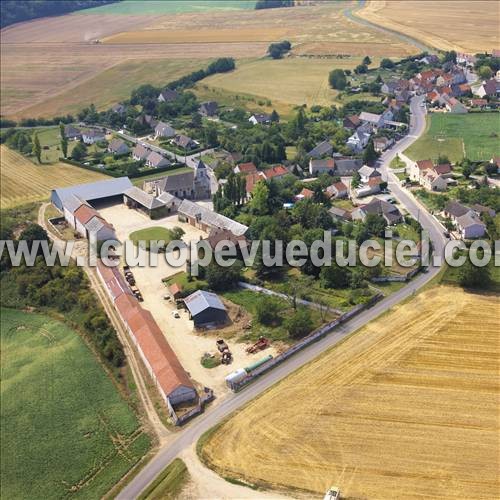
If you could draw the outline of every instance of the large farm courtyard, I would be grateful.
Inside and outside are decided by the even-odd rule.
[[[228,332],[220,331],[197,333],[186,311],[177,309],[171,301],[165,299],[168,289],[162,280],[184,271],[187,267],[172,267],[166,261],[163,253],[159,253],[158,266],[133,267],[132,270],[136,283],[144,298],[143,307],[150,311],[185,369],[195,381],[213,389],[218,396],[229,391],[223,379],[237,367],[242,367],[262,357],[262,352],[249,355],[245,351],[246,343],[235,341]],[[206,233],[186,223],[180,222],[176,214],[153,221],[139,211],[129,209],[124,205],[113,205],[99,210],[102,216],[115,227],[118,239],[123,242],[134,232],[155,227],[171,230],[178,226],[186,232],[182,239],[188,245],[192,241],[199,241],[201,237],[206,238]],[[223,335],[233,355],[233,363],[229,365],[222,365],[206,370],[199,361],[205,353],[216,351],[216,340]],[[275,348],[271,347],[264,353],[276,354]],[[138,248],[138,255],[147,252],[144,248]],[[188,246],[180,252],[184,254],[188,252]],[[179,315],[178,319],[172,315],[176,310]]]
[[[499,490],[499,389],[498,376],[500,347],[498,336],[500,318],[498,297],[467,293],[457,288],[441,286],[427,291],[368,325],[314,362],[301,369],[253,402],[200,441],[199,445],[205,461],[225,477],[239,478],[264,487],[306,490],[310,494],[322,494],[331,484],[341,487],[343,498],[383,499],[394,498],[496,498]]]

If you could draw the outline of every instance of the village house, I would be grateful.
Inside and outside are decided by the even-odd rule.
[[[266,180],[276,179],[277,180],[282,178],[286,175],[290,173],[289,172],[283,165],[276,165],[261,171],[261,172],[263,176]]]
[[[347,198],[348,194],[348,188],[343,182],[339,181],[332,184],[325,189],[325,194],[330,198],[334,198],[338,199],[343,198]]]
[[[381,177],[381,173],[376,169],[368,166],[369,165],[365,165],[360,168],[358,172],[362,183],[368,183],[370,179],[378,178]]]
[[[463,114],[468,113],[468,110],[465,105],[464,105],[454,97],[452,97],[448,99],[445,105],[446,109],[451,113],[456,114]]]
[[[434,169],[430,169],[424,171],[420,179],[420,183],[426,190],[433,191],[446,191],[448,184],[446,178],[442,175],[438,174]]]
[[[314,196],[314,191],[304,187],[304,189],[303,187],[300,193],[299,193],[294,197],[296,201],[299,201],[305,199],[312,199]]]
[[[382,189],[381,187],[383,183],[382,177],[378,176],[368,179],[368,181],[360,185],[355,191],[357,197],[359,198],[380,193]]]
[[[146,161],[146,165],[149,167],[153,168],[157,168],[166,167],[170,165],[170,161],[168,160],[163,156],[159,153],[155,151],[153,151],[147,156]]]
[[[312,176],[316,175],[320,175],[323,173],[333,173],[335,166],[335,162],[333,158],[326,159],[310,159],[309,164],[309,172]]]
[[[135,121],[143,127],[148,127],[152,129],[154,129],[156,126],[158,122],[153,116],[145,114],[142,114],[135,118]]]
[[[140,144],[138,144],[133,148],[132,153],[132,158],[137,161],[146,161],[147,157],[151,154],[151,150],[147,148]]]
[[[161,92],[160,93],[157,99],[160,102],[169,103],[175,101],[179,96],[178,92],[167,88]]]
[[[101,131],[93,129],[90,130],[82,132],[82,139],[85,144],[90,145],[104,140],[105,138],[105,133]]]
[[[257,168],[254,164],[253,162],[249,162],[245,163],[242,163],[234,167],[233,171],[236,175],[240,173],[246,175],[252,174],[257,172]]]
[[[352,220],[351,212],[345,209],[338,207],[331,207],[328,211],[328,212],[332,218],[334,220],[338,222],[348,222]]]
[[[397,207],[390,203],[389,203],[382,199],[374,198],[367,204],[361,206],[352,211],[352,219],[364,221],[368,214],[373,214],[382,216],[388,225],[393,225],[402,221],[403,219],[402,215]]]
[[[486,97],[496,97],[500,96],[500,82],[495,79],[496,78],[492,78],[484,82],[478,87],[473,88],[473,93],[481,98]]]
[[[271,123],[271,119],[270,115],[263,113],[257,113],[256,114],[252,114],[248,121],[254,125],[261,124],[269,124]]]
[[[354,130],[358,128],[361,124],[361,121],[358,115],[352,115],[344,118],[343,123],[343,127],[349,129]]]
[[[367,146],[369,141],[372,134],[372,126],[368,123],[363,123],[348,139],[346,145],[355,153],[360,153]]]
[[[173,144],[184,150],[193,150],[198,148],[200,144],[196,141],[185,135],[179,134],[181,135],[176,135],[173,140]]]
[[[474,212],[470,211],[463,215],[456,218],[456,227],[459,232],[462,239],[472,239],[479,238],[483,237],[486,233],[486,226],[481,220]]]
[[[64,130],[64,134],[67,139],[72,140],[79,140],[82,138],[82,134],[81,130],[71,125],[65,125]]]
[[[157,139],[161,137],[168,138],[174,137],[175,135],[175,130],[167,123],[166,123],[159,121],[155,128],[155,138]]]
[[[307,153],[308,156],[312,158],[316,159],[331,155],[333,151],[333,147],[329,141],[326,140],[319,143],[311,150]]]
[[[116,155],[124,155],[129,153],[130,152],[130,148],[128,146],[123,140],[118,138],[113,138],[110,142],[108,146],[107,151]]]
[[[434,167],[432,160],[421,160],[410,163],[409,176],[412,181],[419,181],[423,171],[431,169]]]
[[[382,128],[385,126],[386,122],[392,120],[393,116],[392,111],[387,110],[381,115],[362,111],[359,116],[360,120],[364,123],[370,124],[372,126],[378,128]]]
[[[207,117],[213,117],[217,115],[218,111],[218,106],[217,102],[213,101],[208,101],[210,102],[205,102],[200,105],[199,112],[202,116]]]
[[[386,150],[387,148],[393,144],[394,140],[386,137],[377,137],[373,139],[373,145],[376,152],[382,152]]]
[[[116,240],[116,234],[113,226],[103,219],[96,210],[86,203],[82,203],[73,213],[75,222],[74,226],[75,230],[81,237],[89,239],[94,236],[97,241]]]
[[[120,115],[124,115],[126,113],[127,109],[127,107],[123,104],[121,103],[117,103],[111,107],[111,111],[115,113]]]

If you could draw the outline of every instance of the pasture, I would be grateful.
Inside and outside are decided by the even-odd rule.
[[[333,483],[341,488],[343,498],[494,498],[500,485],[498,475],[499,460],[498,419],[499,389],[498,296],[467,293],[460,288],[440,286],[426,291],[365,326],[358,332],[276,385],[201,439],[198,445],[199,453],[205,462],[223,476],[241,480],[265,487],[304,490],[308,496],[323,494]]]
[[[213,10],[225,10],[254,9],[256,0],[210,0],[209,2],[205,0],[191,0],[187,2],[184,0],[126,0],[121,2],[83,10],[76,13],[86,15],[101,15],[106,14],[117,15],[164,15],[188,12],[203,12]]]
[[[51,189],[69,186],[75,184],[90,182],[108,178],[109,176],[63,163],[35,165],[28,159],[17,152],[10,149],[4,145],[0,145],[0,208],[7,208],[35,201],[45,200],[49,197]]]
[[[431,159],[436,160],[440,154],[445,155],[453,162],[461,160],[464,156],[474,161],[487,160],[500,155],[500,145],[498,136],[500,132],[500,113],[470,113],[463,115],[455,115],[447,113],[434,113],[429,115],[426,132],[409,148],[404,152],[413,160]]]
[[[379,25],[406,34],[427,44],[443,50],[454,50],[462,52],[473,53],[488,51],[498,48],[498,10],[489,0],[476,0],[472,2],[445,0],[441,0],[437,3],[430,3],[417,0],[380,0],[367,2],[364,8],[356,12],[360,17]]]
[[[76,332],[64,324],[47,316],[9,309],[1,309],[1,372],[2,376],[1,395],[2,399],[1,412],[1,461],[2,497],[14,499],[35,497],[42,498],[101,498],[150,448],[150,439],[142,430],[135,414],[121,396],[94,356]]]

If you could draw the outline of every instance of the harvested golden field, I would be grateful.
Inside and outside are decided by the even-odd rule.
[[[500,24],[500,11],[497,3],[489,0],[474,0],[473,2],[464,0],[441,0],[437,2],[427,2],[419,0],[370,0],[364,8],[357,12],[359,16],[378,25],[401,32],[422,41],[427,44],[443,50],[453,50],[471,53],[475,53],[500,48],[499,28]]]
[[[244,28],[240,29],[204,29],[196,30],[190,29],[170,31],[159,29],[123,32],[103,39],[104,43],[111,42],[115,44],[142,43],[150,44],[157,43],[219,43],[242,42],[268,42],[277,41],[283,38],[287,35],[287,29],[278,29],[270,30],[266,28],[256,28],[247,29]]]
[[[458,288],[440,286],[426,291],[371,323],[312,363],[301,369],[251,403],[208,437],[201,450],[205,460],[221,474],[276,488],[294,488],[321,494],[332,485],[340,486],[343,498],[391,499],[396,498],[484,499],[497,497],[499,489],[499,358],[500,302],[498,296],[470,294]]]
[[[253,95],[265,101],[270,99],[271,107],[278,109],[284,105],[315,104],[331,105],[338,92],[330,88],[328,81],[329,72],[336,68],[351,69],[361,63],[363,57],[349,57],[341,59],[326,59],[295,57],[290,57],[278,60],[263,59],[240,62],[236,70],[228,73],[214,75],[204,79],[201,85],[230,92]],[[378,59],[373,57],[373,66],[378,65]]]
[[[188,12],[172,16],[164,16],[134,32],[140,31],[144,32],[141,36],[144,42],[157,40],[162,31],[169,40],[181,41],[191,32],[204,41],[214,41],[213,37],[220,41],[227,42],[245,41],[248,34],[255,33],[253,40],[258,41],[263,35],[265,40],[275,40],[287,37],[294,45],[309,42],[324,42],[330,44],[333,54],[339,54],[337,43],[347,43],[362,47],[364,55],[374,55],[369,49],[374,45],[386,45],[386,56],[415,53],[416,49],[403,42],[397,37],[359,24],[347,18],[344,13],[346,9],[355,6],[356,2],[325,2],[321,4],[282,9],[242,10],[229,12],[211,11],[201,14]],[[106,43],[122,40],[126,33],[121,33],[105,38]]]
[[[105,175],[62,163],[46,165],[36,165],[18,153],[1,144],[0,149],[0,208],[6,208],[30,202],[46,199],[50,194],[50,190],[59,187],[63,187],[75,184],[90,182],[110,178]]]
[[[162,86],[193,71],[203,68],[209,63],[205,60],[195,59],[171,59],[151,60],[133,60],[122,63],[105,70],[98,75],[76,86],[40,103],[24,109],[20,115],[28,117],[49,116],[56,116],[68,114],[75,114],[90,103],[94,103],[98,110],[105,110],[120,101],[129,98],[132,90],[142,84],[148,84]]]

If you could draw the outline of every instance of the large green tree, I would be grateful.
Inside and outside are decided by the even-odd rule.
[[[344,90],[347,85],[347,80],[344,71],[341,69],[335,69],[330,72],[329,77],[329,83],[332,88],[338,90]]]

